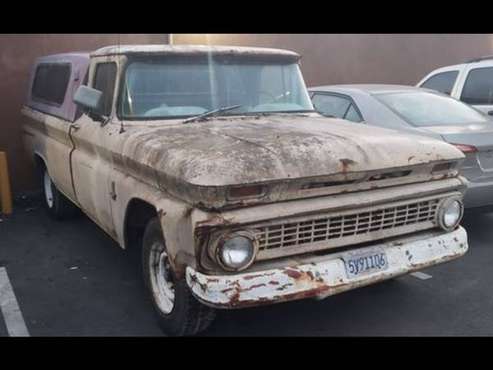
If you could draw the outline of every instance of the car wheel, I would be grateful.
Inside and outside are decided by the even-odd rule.
[[[42,175],[42,181],[44,197],[44,205],[48,212],[51,217],[55,219],[60,220],[71,218],[78,214],[78,208],[60,192],[52,181],[50,176],[46,168],[43,168]]]
[[[206,329],[212,322],[215,316],[215,310],[200,303],[193,296],[184,279],[177,279],[170,265],[169,258],[159,220],[155,217],[147,224],[143,239],[142,260],[144,279],[152,300],[153,305],[161,328],[166,334],[174,336],[186,336],[196,334]]]

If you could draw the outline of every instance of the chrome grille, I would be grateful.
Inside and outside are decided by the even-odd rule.
[[[336,247],[356,242],[359,238],[361,241],[377,239],[393,235],[405,233],[405,229],[412,227],[412,232],[421,228],[415,226],[422,225],[421,229],[433,227],[440,200],[436,198],[406,203],[398,203],[391,205],[385,205],[380,208],[360,209],[356,211],[329,215],[317,215],[292,219],[279,223],[274,223],[255,227],[256,238],[259,242],[259,253],[268,253],[273,250],[301,246],[323,242],[325,248]]]

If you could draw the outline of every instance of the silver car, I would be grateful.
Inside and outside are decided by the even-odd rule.
[[[432,90],[408,86],[368,84],[364,85],[338,85],[314,87],[309,89],[315,108],[324,115],[341,118],[358,123],[378,126],[441,139],[459,148],[466,156],[461,172],[469,181],[468,189],[465,196],[465,204],[466,208],[483,207],[490,209],[493,204],[493,122],[488,116],[476,109],[449,96]]]

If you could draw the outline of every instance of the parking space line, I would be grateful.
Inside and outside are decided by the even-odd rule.
[[[432,278],[432,276],[428,274],[421,272],[417,271],[419,272],[414,272],[410,274],[412,276],[418,279],[423,280],[427,280]]]
[[[0,309],[3,315],[3,317],[9,336],[29,336],[29,334],[20,309],[5,268],[0,267]]]

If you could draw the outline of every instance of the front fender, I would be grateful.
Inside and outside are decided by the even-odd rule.
[[[112,200],[112,209],[117,240],[122,248],[127,248],[125,234],[125,224],[128,211],[132,201],[137,199],[145,202],[151,205],[156,209],[157,215],[160,221],[168,252],[175,272],[179,273],[184,271],[185,265],[196,266],[194,247],[193,229],[190,216],[191,212],[191,206],[182,201],[174,198],[161,190],[139,181],[133,177],[122,174],[119,174],[114,178],[116,198]]]

